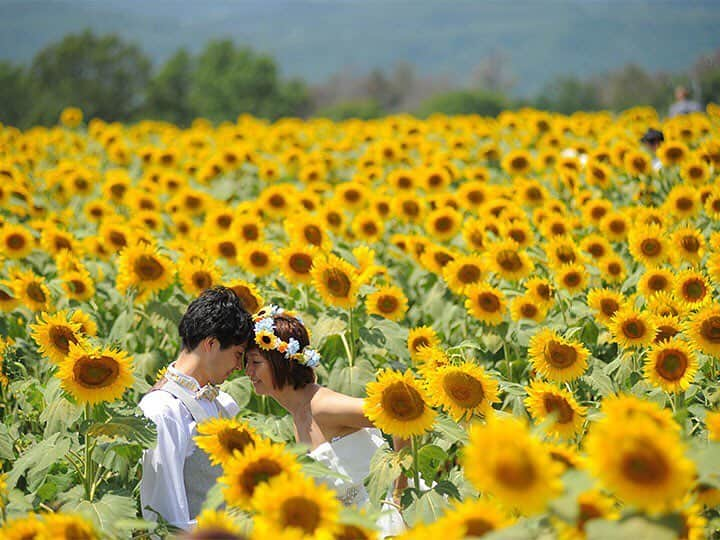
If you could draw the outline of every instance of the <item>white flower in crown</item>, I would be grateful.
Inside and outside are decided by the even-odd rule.
[[[314,368],[318,366],[321,358],[319,353],[310,347],[306,347],[302,352],[303,360],[301,363],[311,368]]]
[[[275,328],[274,319],[271,317],[265,317],[267,318],[260,319],[255,322],[254,329],[255,333],[259,333],[263,331],[274,332]]]
[[[294,338],[290,336],[288,343],[287,350],[284,356],[289,359],[294,355],[299,352],[300,346],[298,341]]]

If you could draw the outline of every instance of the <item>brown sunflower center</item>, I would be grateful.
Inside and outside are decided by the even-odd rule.
[[[26,291],[27,295],[34,301],[38,303],[46,303],[47,299],[46,295],[42,287],[38,282],[32,282],[27,286]]]
[[[421,336],[413,339],[411,346],[413,351],[417,352],[421,348],[426,347],[430,347],[430,342],[425,336]]]
[[[208,272],[204,271],[195,271],[192,276],[192,281],[196,288],[202,290],[208,289],[213,284],[212,277]]]
[[[576,253],[572,248],[564,246],[560,246],[556,251],[556,255],[559,261],[565,264],[572,263],[576,261]]]
[[[634,318],[623,322],[622,326],[621,326],[623,334],[627,337],[631,339],[639,339],[645,336],[647,329],[646,325],[643,321],[639,319]]]
[[[119,365],[115,358],[108,356],[99,356],[95,357],[83,356],[76,361],[73,367],[74,378],[77,383],[86,388],[93,389],[99,389],[111,385],[117,378],[119,374]]]
[[[309,273],[313,263],[312,257],[304,253],[295,253],[290,256],[288,260],[288,264],[293,271],[299,274],[307,274]]]
[[[640,247],[640,250],[643,255],[650,257],[655,257],[661,252],[662,248],[661,243],[657,239],[651,238],[647,238],[642,240]]]
[[[573,365],[577,360],[577,352],[574,347],[552,340],[547,345],[545,351],[545,357],[548,363],[552,365],[554,368],[561,369],[567,368]]]
[[[648,282],[648,288],[656,292],[665,290],[669,285],[669,281],[665,275],[660,274],[656,274],[649,277]]]
[[[341,215],[335,212],[329,212],[326,216],[327,221],[331,226],[335,227],[339,227],[342,223],[342,219]]]
[[[368,535],[360,528],[356,526],[347,524],[341,524],[339,531],[335,533],[335,540],[369,540]]]
[[[228,454],[232,455],[236,450],[242,452],[247,445],[254,444],[254,439],[252,435],[246,431],[241,429],[224,429],[217,434],[217,438],[219,443]]]
[[[689,360],[683,351],[675,349],[667,349],[660,352],[656,361],[655,368],[656,372],[664,379],[670,381],[676,381],[681,379],[687,370]]]
[[[380,312],[386,314],[390,314],[395,312],[399,307],[399,302],[397,298],[393,295],[383,295],[378,299],[377,303],[377,307]]]
[[[409,189],[413,187],[413,181],[410,177],[404,176],[400,176],[397,180],[397,184],[398,188],[403,189]]]
[[[428,178],[427,182],[430,187],[437,187],[443,184],[443,178],[441,175],[437,174],[431,174]]]
[[[445,233],[451,230],[454,225],[454,221],[451,217],[447,216],[442,216],[435,221],[435,230],[441,233]]]
[[[523,156],[517,156],[511,160],[510,166],[513,171],[517,171],[524,170],[528,165],[528,160]]]
[[[563,424],[571,422],[574,417],[574,411],[573,409],[566,399],[558,395],[547,393],[543,395],[543,404],[548,414],[553,414],[554,412],[557,416],[556,422]]]
[[[607,267],[607,269],[608,273],[612,276],[617,276],[621,274],[622,272],[622,266],[617,262],[610,262]]]
[[[216,222],[221,229],[228,230],[232,223],[232,216],[226,215],[221,215],[217,217]]]
[[[56,236],[54,239],[54,244],[56,251],[65,250],[72,251],[72,245],[70,241],[66,238],[62,236]]]
[[[504,270],[510,272],[515,272],[519,270],[523,267],[523,263],[520,257],[516,251],[509,249],[498,251],[496,258],[497,264]]]
[[[373,236],[377,234],[378,232],[378,228],[377,224],[373,221],[367,221],[363,222],[362,227],[363,233],[369,236]]]
[[[202,200],[198,197],[193,195],[189,195],[185,197],[185,204],[187,208],[193,210],[197,209],[202,206]]]
[[[689,253],[693,253],[693,254],[698,252],[700,248],[700,243],[696,237],[692,235],[687,235],[682,238],[680,243],[684,250]]]
[[[419,215],[420,209],[417,203],[413,201],[403,201],[402,206],[402,210],[405,215],[411,217],[415,217]]]
[[[454,371],[445,375],[442,382],[444,391],[448,394],[455,403],[464,408],[469,409],[476,407],[484,400],[485,393],[481,382],[467,373],[459,371]]]
[[[259,268],[265,267],[269,262],[269,257],[267,253],[260,251],[254,251],[249,255],[249,260],[252,266]]]
[[[701,322],[701,333],[704,339],[713,343],[720,343],[720,316],[712,316]]]
[[[571,271],[566,273],[563,277],[563,282],[566,286],[571,287],[577,287],[582,281],[582,277],[580,273],[576,271]]]
[[[221,255],[226,258],[231,259],[235,258],[237,254],[237,249],[233,242],[229,241],[223,241],[218,245],[218,249]]]
[[[7,247],[11,250],[20,250],[24,248],[26,244],[26,238],[22,234],[14,233],[6,237],[6,243]]]
[[[626,229],[626,225],[625,221],[617,219],[613,219],[609,224],[609,228],[614,234],[619,235],[625,233]]]
[[[603,244],[597,243],[592,243],[587,247],[588,251],[594,258],[598,259],[602,257],[606,254],[606,250]]]
[[[70,347],[70,343],[77,344],[77,339],[72,329],[66,326],[52,326],[49,331],[50,340],[56,349],[60,350],[63,354],[67,355]]]
[[[323,237],[321,229],[318,226],[310,224],[312,225],[306,225],[303,230],[303,234],[306,240],[311,244],[317,246],[321,246]]]
[[[552,290],[549,284],[541,283],[536,286],[535,291],[538,296],[544,300],[549,300],[552,296]]]
[[[107,236],[112,244],[117,247],[120,248],[127,246],[127,238],[122,232],[118,231],[113,231]]]
[[[706,296],[707,288],[703,280],[698,278],[694,278],[683,282],[682,288],[683,298],[691,302],[697,302],[701,300]]]
[[[603,517],[604,515],[603,511],[595,505],[588,503],[582,503],[582,501],[579,505],[578,528],[584,530],[586,523],[591,520]]]
[[[346,201],[352,204],[353,204],[359,201],[362,197],[362,196],[359,191],[358,191],[354,189],[350,189],[346,191],[345,191],[344,195],[343,195]]]
[[[676,202],[676,208],[681,211],[686,212],[692,210],[694,203],[692,199],[687,197],[679,197]]]
[[[280,514],[280,525],[284,527],[295,527],[300,529],[307,534],[313,534],[320,524],[321,520],[321,513],[317,503],[309,498],[299,496],[289,498],[283,502]]]
[[[460,267],[457,273],[457,277],[460,282],[464,284],[469,284],[476,283],[480,279],[481,275],[481,271],[479,267],[473,264],[465,264]]]
[[[438,265],[441,267],[444,267],[455,258],[450,254],[443,251],[437,251],[432,255]]]
[[[508,235],[519,244],[522,245],[527,240],[527,236],[524,230],[520,229],[512,229],[508,231]]]
[[[281,473],[283,470],[280,464],[273,460],[268,458],[261,458],[247,466],[238,479],[238,482],[242,488],[243,492],[248,496],[252,496],[256,488],[260,483],[265,482]]]
[[[330,294],[335,297],[342,298],[348,297],[352,285],[351,278],[346,273],[339,269],[335,268],[329,268],[324,271],[322,275],[322,280],[326,286]]]
[[[122,198],[127,190],[127,186],[123,184],[114,184],[110,186],[110,191],[112,195],[116,198]]]
[[[528,200],[533,201],[540,201],[543,197],[542,198],[542,193],[540,189],[536,187],[530,187],[525,191],[526,197]]]
[[[485,292],[478,295],[476,301],[477,305],[484,311],[490,313],[494,313],[500,310],[501,304],[499,298],[494,293],[490,292]]]
[[[651,441],[636,441],[636,444],[623,455],[621,461],[621,468],[625,477],[635,484],[648,485],[662,485],[667,479],[670,472],[670,468],[663,453],[656,448]]]
[[[382,393],[382,409],[395,420],[406,422],[414,420],[422,416],[426,406],[420,393],[414,388],[404,382],[397,382],[388,386]]]
[[[489,532],[495,530],[494,524],[487,520],[477,517],[472,517],[464,520],[463,524],[466,530],[465,535],[472,537],[479,537],[483,536]]]
[[[520,308],[520,312],[523,318],[532,319],[538,314],[538,309],[533,303],[524,302]]]
[[[600,302],[600,309],[605,316],[609,317],[613,317],[620,307],[619,303],[615,299],[609,298],[603,298]]]
[[[535,483],[536,479],[536,472],[530,457],[520,451],[516,451],[506,454],[497,465],[495,472],[498,480],[504,485],[515,491],[524,491]]]
[[[607,213],[607,208],[601,206],[597,206],[593,208],[592,207],[590,214],[593,220],[598,221],[602,219]]]
[[[273,208],[280,209],[284,208],[286,205],[286,201],[284,197],[279,194],[273,194],[268,200],[269,203]]]
[[[238,286],[232,287],[232,289],[238,297],[246,310],[250,313],[255,313],[260,306],[258,300],[249,288],[245,286],[241,285],[236,285]]]
[[[257,225],[253,224],[245,224],[241,230],[242,237],[246,240],[251,241],[256,241],[259,237],[259,229]]]
[[[143,254],[138,257],[133,266],[135,274],[143,281],[153,281],[162,277],[165,272],[165,268],[156,258],[151,255]]]

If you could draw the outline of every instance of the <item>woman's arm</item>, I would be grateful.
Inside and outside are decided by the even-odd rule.
[[[358,429],[368,427],[374,427],[373,423],[366,417],[363,411],[364,399],[349,396],[332,391],[328,392],[313,404],[313,415],[321,424],[338,428],[354,428]]]

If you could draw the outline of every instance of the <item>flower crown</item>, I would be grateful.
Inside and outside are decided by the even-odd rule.
[[[301,364],[311,368],[315,368],[319,365],[321,358],[320,354],[314,349],[309,346],[307,346],[300,350],[300,343],[294,338],[290,337],[287,343],[279,338],[275,333],[275,326],[274,317],[278,316],[282,314],[295,318],[302,324],[302,319],[295,313],[271,304],[262,308],[253,315],[255,342],[261,349],[267,351],[276,350],[282,353],[287,360],[294,360]]]

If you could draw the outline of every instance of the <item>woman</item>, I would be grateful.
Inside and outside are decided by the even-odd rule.
[[[255,334],[245,352],[246,372],[257,394],[271,396],[292,415],[296,440],[312,448],[309,456],[351,479],[328,479],[323,481],[336,491],[343,504],[361,507],[368,504],[369,498],[362,481],[369,474],[370,460],[384,441],[380,432],[363,414],[363,400],[336,392],[317,384],[314,369],[319,364],[320,358],[317,352],[309,346],[308,332],[298,317],[275,306],[267,306],[253,316]],[[383,535],[395,535],[403,530],[402,518],[396,508],[388,504],[378,523]]]

